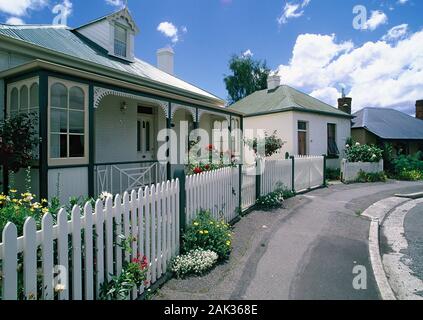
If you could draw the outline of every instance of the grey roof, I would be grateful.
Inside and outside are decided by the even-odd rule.
[[[353,124],[352,129],[363,128],[380,137],[381,138],[391,140],[415,140],[419,139],[423,140],[423,120],[417,119],[404,113],[394,109],[384,108],[364,108],[354,114]]]
[[[245,98],[237,102],[230,106],[230,109],[242,112],[250,116],[288,111],[294,111],[318,113],[341,117],[351,118],[352,116],[334,107],[289,86],[285,85],[282,85],[272,90],[263,90],[257,91]]]
[[[78,32],[65,26],[41,25],[34,25],[16,26],[0,24],[0,36],[4,36],[24,42],[75,58],[85,60],[92,63],[118,71],[128,73],[129,75],[136,76],[172,87],[176,89],[185,91],[199,95],[207,99],[218,100],[223,101],[223,100],[193,85],[167,73],[139,59],[135,58],[135,62],[129,62],[109,55],[106,50],[79,34]]]

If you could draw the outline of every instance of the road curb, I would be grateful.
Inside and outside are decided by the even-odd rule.
[[[387,278],[385,271],[383,267],[382,260],[380,252],[379,237],[379,227],[380,229],[379,219],[372,219],[370,226],[369,235],[369,249],[371,264],[373,271],[381,296],[383,300],[397,300]]]
[[[402,198],[417,199],[423,198],[423,192],[417,192],[419,193],[405,194],[397,194],[394,196]]]

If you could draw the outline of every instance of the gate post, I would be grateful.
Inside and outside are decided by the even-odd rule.
[[[291,174],[292,182],[292,191],[295,195],[296,190],[295,192],[295,158],[296,157],[292,156],[290,158],[292,162]]]
[[[256,200],[260,198],[261,196],[261,181],[263,172],[262,171],[262,165],[264,160],[260,159],[258,159],[256,163]]]
[[[180,225],[180,236],[181,238],[186,228],[186,190],[185,184],[186,180],[185,169],[184,165],[175,165],[174,174],[173,178],[176,179],[174,180],[179,179],[179,211],[180,219],[179,217]],[[180,238],[179,241],[181,240]]]
[[[323,186],[326,187],[327,187],[326,173],[327,169],[327,157],[324,153],[323,158]]]

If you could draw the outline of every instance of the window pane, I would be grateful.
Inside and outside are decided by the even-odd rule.
[[[307,123],[303,121],[299,121],[298,124],[298,130],[307,130]]]
[[[25,84],[20,90],[20,107],[19,111],[22,112],[28,112],[29,98],[28,88]]]
[[[39,87],[37,83],[35,83],[31,86],[30,93],[30,108],[37,108],[39,105]]]
[[[67,108],[67,88],[63,85],[59,83],[57,83],[52,85],[51,90],[51,107],[63,108]]]
[[[124,57],[126,57],[127,53],[127,33],[126,29],[117,25],[115,25],[115,31],[114,50],[115,54]]]
[[[118,25],[115,25],[115,39],[120,41],[126,43],[127,38],[127,34],[126,29]]]
[[[78,111],[69,111],[69,132],[72,133],[76,133],[83,134],[84,132],[84,112]]]
[[[67,133],[67,110],[66,110],[51,108],[50,115],[50,129],[52,133]]]
[[[69,108],[71,109],[84,110],[85,100],[85,98],[84,93],[82,89],[78,87],[74,87],[70,89],[69,98]]]
[[[50,137],[50,154],[51,158],[66,158],[67,156],[67,135],[52,134]]]
[[[82,135],[70,135],[69,138],[69,144],[70,152],[69,156],[72,157],[84,157],[84,136]]]
[[[13,88],[11,92],[10,103],[10,111],[13,112],[13,113],[18,111],[18,96],[19,94],[17,88]]]

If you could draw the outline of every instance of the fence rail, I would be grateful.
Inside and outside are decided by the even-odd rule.
[[[123,196],[117,195],[113,204],[111,196],[104,202],[97,200],[94,211],[90,203],[86,203],[81,214],[81,210],[77,205],[72,209],[70,221],[64,208],[59,211],[55,225],[51,213],[43,216],[41,230],[36,231],[36,221],[31,217],[24,222],[24,235],[18,238],[16,226],[9,222],[3,230],[3,242],[0,246],[0,257],[2,269],[2,300],[16,300],[21,289],[25,299],[62,300],[91,300],[99,298],[100,288],[106,279],[110,280],[112,275],[119,275],[122,271],[123,262],[144,254],[149,262],[148,276],[149,286],[157,281],[166,271],[171,258],[179,253],[179,180],[173,180],[137,191],[132,191],[130,196],[126,191]],[[125,252],[120,244],[122,235],[127,239],[131,239],[132,253]],[[131,297],[136,298],[145,288],[141,287],[132,292]],[[18,279],[23,276],[23,287],[18,287]],[[19,263],[23,265],[23,271],[18,271]],[[57,290],[57,285],[63,285],[63,290]],[[56,272],[60,272],[60,277],[54,276]]]

